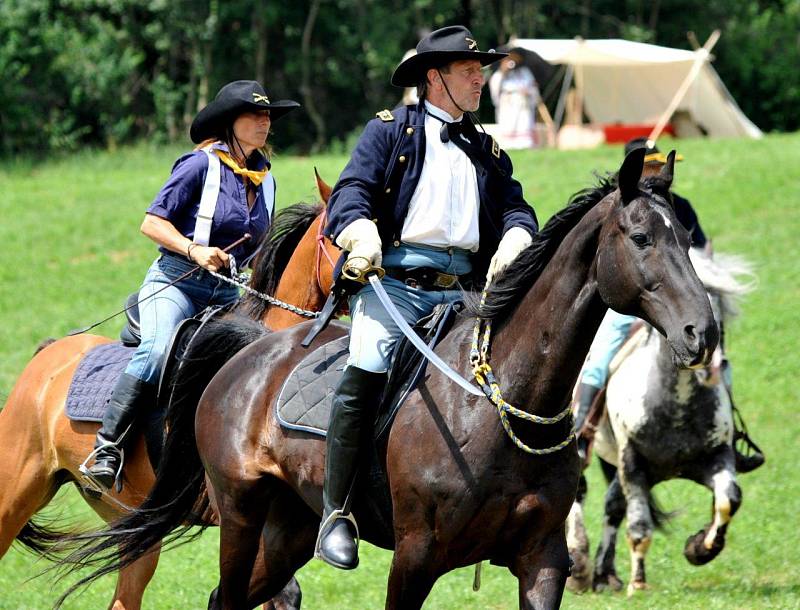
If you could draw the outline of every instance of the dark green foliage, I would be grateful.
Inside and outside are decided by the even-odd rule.
[[[686,30],[694,30],[701,43],[715,27],[722,29],[723,35],[715,50],[717,70],[747,115],[764,130],[798,129],[800,42],[800,0],[624,0],[563,0],[559,2],[533,2],[529,0],[302,0],[298,2],[265,2],[247,0],[3,0],[0,11],[0,156],[75,149],[86,144],[107,147],[143,138],[187,142],[187,124],[223,83],[240,77],[262,80],[272,96],[299,100],[305,109],[275,127],[274,144],[307,152],[348,140],[378,110],[398,104],[402,92],[389,84],[390,75],[404,53],[427,30],[460,21],[470,26],[485,49],[504,43],[511,37],[621,37],[688,49]],[[485,104],[484,118],[490,118],[491,109]]]

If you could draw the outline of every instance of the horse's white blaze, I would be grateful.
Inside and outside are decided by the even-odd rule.
[[[729,522],[731,518],[731,503],[728,495],[728,491],[735,483],[736,479],[732,472],[726,470],[715,474],[712,478],[712,482],[714,497],[714,520],[704,540],[704,545],[706,549],[710,550],[713,546],[719,527]]]

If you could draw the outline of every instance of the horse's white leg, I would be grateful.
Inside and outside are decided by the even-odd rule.
[[[604,470],[608,467],[607,476],[613,472],[613,477],[610,482],[605,497],[602,534],[595,558],[595,565],[593,579],[593,590],[601,591],[607,588],[613,591],[619,591],[622,587],[622,582],[617,575],[615,567],[615,556],[617,533],[626,511],[626,502],[616,470],[611,464],[604,464]]]
[[[726,460],[718,466],[708,479],[701,482],[713,491],[712,522],[693,536],[688,537],[684,550],[684,554],[688,561],[695,565],[702,565],[709,562],[717,556],[724,548],[726,531],[729,522],[741,504],[742,497],[741,490],[737,482],[735,470],[732,460]]]
[[[585,498],[585,478],[582,476],[578,492],[578,496],[572,506],[566,522],[566,530],[567,546],[572,563],[569,577],[566,585],[569,590],[575,593],[581,593],[589,589],[592,584],[592,565],[589,547],[589,541],[585,526],[582,500]]]
[[[650,496],[650,486],[646,479],[646,475],[640,464],[640,460],[633,446],[629,443],[621,447],[618,473],[627,504],[627,540],[631,555],[631,577],[628,587],[628,595],[632,595],[635,591],[646,589],[645,560],[652,538],[654,523],[649,504]]]

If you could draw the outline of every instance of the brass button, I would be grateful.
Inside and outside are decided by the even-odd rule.
[[[398,159],[400,163],[405,163],[406,159],[406,157],[402,155],[398,158]]]
[[[393,244],[395,247],[399,247],[401,242],[397,240],[396,239],[393,243]]]
[[[408,135],[412,135],[414,133],[414,129],[412,127],[408,127],[406,130],[406,132]]]
[[[389,194],[391,192],[391,188],[386,188],[385,191],[386,194]]]
[[[378,217],[374,218],[371,220],[375,223],[379,222],[378,221],[378,218],[376,218]]]

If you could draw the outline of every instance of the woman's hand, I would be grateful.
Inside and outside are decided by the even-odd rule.
[[[189,258],[198,265],[203,268],[210,271],[219,271],[220,269],[229,267],[230,263],[229,255],[219,248],[192,243],[189,247]]]

